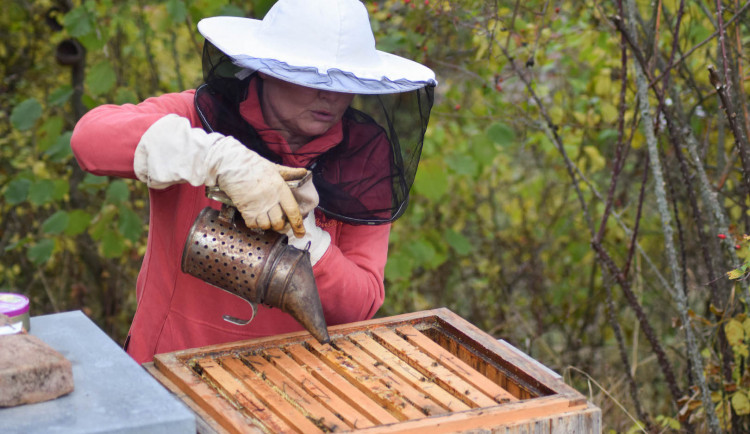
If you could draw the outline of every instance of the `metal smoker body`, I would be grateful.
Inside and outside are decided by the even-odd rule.
[[[252,316],[248,321],[224,315],[224,319],[237,325],[246,325],[254,318],[258,302],[279,308],[293,317],[322,344],[330,341],[321,303],[312,271],[309,252],[288,245],[287,236],[273,231],[258,231],[247,228],[235,207],[226,198],[213,192],[208,195],[223,202],[221,211],[208,207],[202,210],[192,226],[183,251],[181,270],[223,290],[247,300],[252,305]]]

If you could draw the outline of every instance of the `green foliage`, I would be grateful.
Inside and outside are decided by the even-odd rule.
[[[42,114],[42,107],[37,100],[33,98],[30,98],[25,100],[13,109],[10,118],[11,123],[14,128],[20,131],[26,131],[33,127],[36,122]]]
[[[417,1],[383,0],[367,2],[378,48],[425,63],[436,71],[439,85],[408,212],[393,225],[386,274],[386,300],[379,316],[445,306],[496,336],[505,339],[559,372],[571,365],[597,379],[608,391],[591,397],[603,410],[606,428],[616,432],[636,431],[638,426],[612,400],[635,412],[623,380],[625,371],[610,317],[618,321],[643,405],[656,427],[669,431],[705,425],[705,414],[684,354],[685,344],[671,292],[670,267],[664,258],[665,239],[656,204],[633,77],[635,59],[630,50],[625,71],[621,64],[620,37],[609,18],[620,14],[614,2]],[[123,340],[135,308],[135,280],[146,245],[147,192],[141,183],[83,173],[72,156],[70,141],[76,121],[86,110],[105,103],[136,103],[152,95],[194,87],[201,82],[201,38],[194,27],[202,17],[222,15],[262,17],[274,1],[199,0],[28,2],[11,0],[1,16],[0,86],[0,195],[0,247],[5,255],[0,267],[0,289],[30,294],[33,314],[81,308],[118,341]],[[705,72],[709,64],[722,64],[714,39],[693,52],[671,70],[669,86],[679,97],[670,108],[685,115],[686,127],[701,143],[699,163],[688,158],[688,179],[697,182],[696,166],[702,166],[731,224],[720,242],[714,213],[700,196],[695,200],[702,219],[699,224],[675,153],[660,117],[657,133],[680,250],[680,267],[713,398],[726,428],[745,429],[750,421],[750,384],[748,380],[747,249],[740,234],[750,232],[740,162],[732,150],[734,140]],[[673,365],[685,398],[674,401],[637,317],[619,286],[590,246],[606,209],[614,213],[605,224],[601,244],[618,266],[630,265],[626,279]],[[642,17],[640,37],[654,74],[661,74],[671,46],[679,1],[637,2]],[[714,2],[685,2],[677,58],[684,55],[715,32]],[[621,78],[626,77],[623,140],[629,146],[617,184],[608,197],[619,136]],[[747,19],[738,19],[729,31],[730,56],[748,47]],[[73,57],[57,61],[57,47],[73,38],[85,49],[85,64]],[[718,340],[723,331],[733,357],[726,366]],[[590,384],[574,375],[566,380],[587,394]],[[638,252],[630,256],[632,230],[638,226]],[[644,173],[648,175],[639,221],[639,197]],[[747,71],[743,57],[732,58],[740,64],[730,70]],[[715,258],[713,275],[708,272],[704,257]],[[726,1],[726,21],[735,10]],[[733,89],[747,91],[747,80]]]

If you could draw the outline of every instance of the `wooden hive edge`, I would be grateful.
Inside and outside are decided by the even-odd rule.
[[[443,415],[429,416],[419,419],[404,421],[398,423],[378,426],[356,431],[365,434],[403,433],[426,434],[434,434],[465,431],[470,430],[490,430],[500,428],[536,418],[545,418],[558,417],[563,414],[577,412],[586,410],[589,406],[587,402],[571,405],[569,397],[563,396],[549,396],[493,406],[473,409]]]
[[[160,384],[181,401],[193,412],[196,418],[196,431],[200,434],[227,434],[230,432],[225,429],[187,394],[155,367],[153,362],[148,362],[141,365],[145,370],[157,380]],[[258,430],[258,434],[263,431]]]
[[[551,416],[558,413],[580,410],[588,405],[585,397],[537,362],[508,344],[497,340],[446,308],[429,310],[329,327],[329,333],[332,339],[345,338],[349,335],[361,332],[368,332],[383,327],[394,330],[399,327],[409,325],[421,331],[432,330],[456,341],[457,345],[479,358],[476,363],[488,363],[512,380],[530,391],[530,397],[520,401],[431,416],[393,424],[372,427],[362,432],[423,432],[432,434],[436,432],[467,429],[474,425],[479,429],[499,423],[508,423],[532,416]],[[203,357],[213,357],[251,353],[256,354],[270,348],[278,348],[302,343],[311,338],[309,332],[301,331],[286,334],[185,350],[155,356],[153,365],[146,368],[164,384],[163,379],[170,383],[171,387],[165,385],[207,422],[217,432],[244,424],[253,432],[259,432],[247,416],[235,411],[236,415],[222,414],[235,409],[227,400],[217,408],[212,408],[215,402],[207,402],[207,390],[196,391],[191,389],[200,377],[190,367],[191,360]],[[211,389],[206,383],[198,388]],[[470,419],[477,419],[466,425]]]
[[[586,398],[575,389],[568,385],[559,377],[552,374],[546,367],[540,366],[540,363],[504,341],[499,341],[451,311],[445,308],[434,309],[436,320],[436,324],[448,337],[459,340],[466,347],[474,351],[476,355],[511,374],[518,381],[536,391],[538,395],[554,395],[567,396],[572,400],[570,405],[578,405],[586,402]]]

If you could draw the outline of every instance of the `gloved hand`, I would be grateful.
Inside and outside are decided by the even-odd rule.
[[[304,236],[303,214],[296,199],[286,182],[303,178],[307,173],[306,168],[292,168],[273,163],[247,148],[234,138],[217,133],[208,133],[198,128],[192,128],[188,120],[175,114],[169,114],[156,121],[143,135],[135,151],[134,168],[136,176],[151,188],[162,189],[177,183],[187,182],[195,186],[217,186],[226,193],[240,212],[249,228],[283,230],[287,220],[296,236]],[[298,192],[301,201],[312,207],[304,212],[310,212],[318,203],[317,192],[313,189]]]
[[[315,265],[323,256],[330,246],[331,242],[330,234],[316,225],[314,212],[310,212],[304,219],[305,235],[300,238],[293,236],[292,230],[287,233],[289,244],[301,250],[309,249],[312,265]]]

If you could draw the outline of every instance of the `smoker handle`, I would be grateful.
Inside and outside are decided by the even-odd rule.
[[[250,319],[245,320],[228,315],[227,314],[223,315],[223,319],[226,321],[236,325],[243,326],[247,325],[253,320],[257,313],[257,304],[245,299],[246,298],[239,297],[246,301],[250,304],[252,311],[252,315]]]

